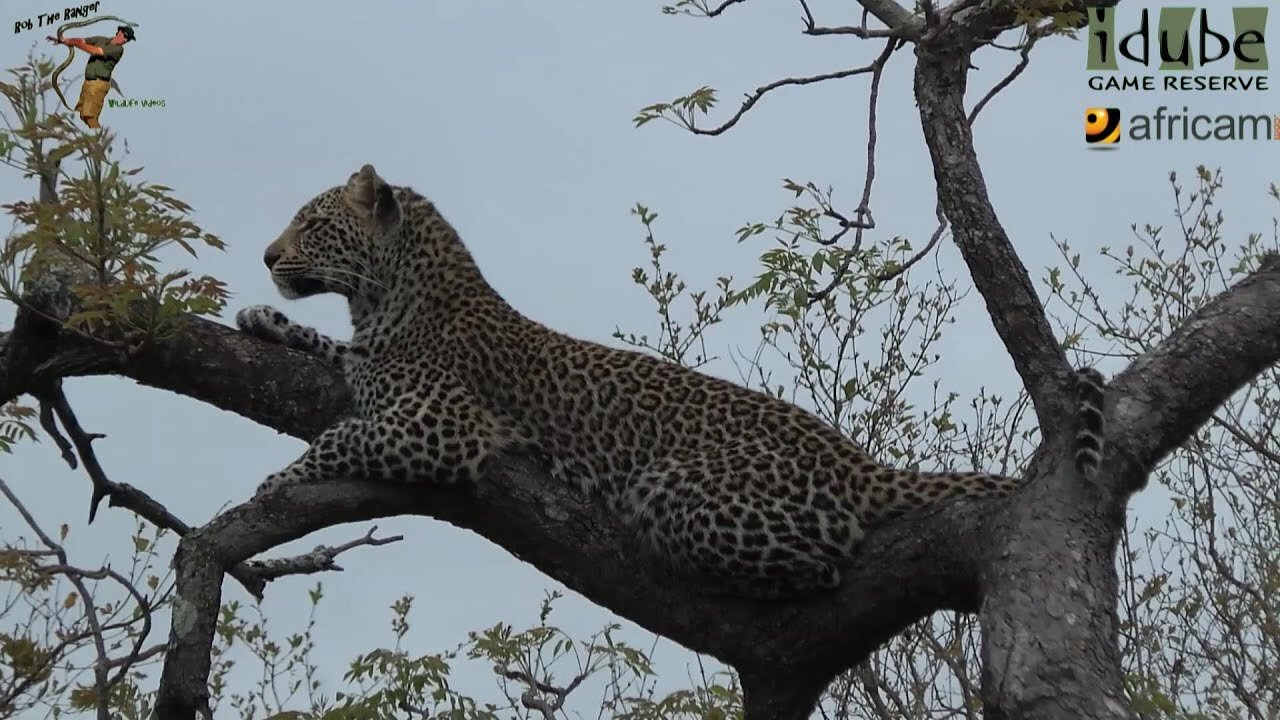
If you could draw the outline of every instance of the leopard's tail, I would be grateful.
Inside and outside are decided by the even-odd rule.
[[[918,508],[961,497],[1002,497],[1016,492],[1023,482],[1022,478],[981,472],[935,472],[901,469],[887,469],[873,475],[869,474],[852,487],[860,509],[859,520],[865,528],[877,525]],[[1094,368],[1083,368],[1076,371],[1078,399],[1076,415],[1077,432],[1073,448],[1074,467],[1086,478],[1092,478],[1100,465],[1105,431],[1103,413],[1105,382],[1103,376]]]
[[[1105,427],[1103,412],[1105,388],[1105,380],[1099,371],[1091,367],[1086,367],[1075,370],[1078,396],[1077,415],[1077,432],[1074,445],[1074,463],[1077,470],[1084,477],[1091,478],[1095,475],[1100,464],[1104,445]]]

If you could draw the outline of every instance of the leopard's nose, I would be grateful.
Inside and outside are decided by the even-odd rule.
[[[273,268],[274,264],[278,261],[281,255],[280,251],[274,248],[268,248],[263,257],[264,263],[269,270]]]

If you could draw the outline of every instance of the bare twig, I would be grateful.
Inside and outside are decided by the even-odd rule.
[[[398,535],[375,539],[374,534],[377,529],[376,524],[362,537],[337,546],[328,546],[320,545],[307,554],[291,557],[248,562],[247,566],[256,576],[266,579],[275,579],[289,575],[310,574],[322,571],[341,571],[344,569],[336,564],[335,559],[340,554],[356,547],[365,546],[382,546],[403,540],[403,536]]]
[[[969,121],[971,125],[978,114],[986,105],[992,99],[1001,91],[1008,86],[1028,67],[1030,60],[1030,52],[1041,35],[1035,34],[1029,34],[1027,40],[1020,49],[1020,60],[1011,71],[991,88],[974,106],[969,115]]]
[[[47,400],[42,400],[42,406],[48,405],[57,416],[80,457],[93,485],[89,513],[89,522],[93,523],[99,505],[102,499],[111,495],[114,484],[106,476],[92,447],[92,441],[106,436],[99,434],[90,434],[84,431],[61,388],[51,391]],[[75,464],[69,463],[74,468]]]
[[[905,273],[922,259],[933,251],[944,235],[947,228],[947,223],[940,204],[936,208],[936,212],[939,222],[925,246],[906,261],[900,265],[881,273],[876,276],[877,281],[885,282]]]
[[[698,17],[713,18],[720,15],[733,5],[744,3],[747,0],[724,0],[717,6],[712,8],[706,0],[678,0],[672,5],[663,6],[663,14],[678,14]]]
[[[110,480],[101,466],[92,447],[92,441],[106,436],[85,432],[61,388],[50,393],[49,404],[69,436],[93,484],[89,521],[93,521],[98,505],[103,498],[108,498],[108,505],[127,509],[156,526],[184,536],[191,532],[191,527],[169,511],[164,505],[146,493],[132,486]],[[342,570],[334,561],[343,552],[362,545],[378,546],[398,541],[403,537],[373,538],[376,525],[363,537],[336,547],[319,546],[309,553],[298,556],[241,563],[228,572],[256,599],[261,599],[267,582],[283,576]]]
[[[143,628],[134,639],[134,645],[129,654],[121,658],[111,659],[105,655],[105,645],[95,669],[107,670],[115,666],[118,670],[113,677],[107,678],[104,673],[99,691],[103,696],[124,677],[130,668],[142,659],[143,645],[152,630],[151,615],[152,605],[129,580],[119,573],[106,567],[95,570],[82,569],[64,564],[41,567],[41,571],[47,574],[63,575],[74,583],[78,580],[89,579],[99,580],[111,579],[123,588],[133,597],[138,607],[143,608],[142,618]],[[96,610],[91,610],[93,604],[91,596],[86,595],[84,599],[86,607],[86,613],[93,612],[96,620]],[[90,622],[95,636],[104,635],[104,628],[95,622]],[[82,586],[77,584],[78,589]]]
[[[871,64],[872,76],[869,92],[867,158],[865,170],[863,192],[858,208],[859,218],[864,214],[870,219],[870,203],[875,174],[877,139],[877,111],[879,95],[879,88],[884,68],[891,56],[901,45],[901,41],[891,38],[886,44],[880,55]],[[834,272],[828,284],[809,297],[810,306],[825,299],[839,286],[862,245],[864,230],[868,227],[874,227],[874,221],[869,225],[856,226],[853,247],[847,252]],[[846,223],[845,230],[850,226]]]
[[[810,76],[794,78],[786,78],[772,82],[758,88],[747,96],[741,107],[724,123],[716,127],[708,129],[699,128],[691,124],[686,124],[686,128],[694,134],[712,136],[720,135],[736,125],[743,116],[761,99],[767,94],[781,87],[807,85],[869,73],[875,71],[876,65],[872,64],[856,68]]]
[[[162,654],[167,649],[167,644],[163,643],[157,643],[146,649],[137,652],[125,658],[120,658],[112,659],[107,663],[108,667],[119,667],[127,661],[131,664],[142,662]]]
[[[55,419],[53,407],[45,397],[38,397],[39,405],[39,420],[42,427],[50,437],[58,448],[64,461],[74,470],[78,467],[77,457],[71,444],[60,432]]]
[[[110,720],[108,699],[110,691],[139,660],[143,644],[150,633],[152,606],[127,578],[108,568],[93,571],[75,567],[70,564],[65,549],[48,534],[43,529],[30,512],[4,481],[0,478],[0,491],[40,541],[59,560],[56,564],[39,566],[40,572],[49,575],[62,575],[73,586],[83,608],[83,616],[88,628],[87,638],[92,641],[97,658],[93,668],[97,698],[97,715],[100,720]],[[108,652],[105,628],[98,615],[97,603],[85,583],[86,579],[111,579],[123,587],[134,599],[141,614],[142,629],[134,639],[134,646],[128,655],[113,662]],[[117,671],[113,677],[109,669],[117,666]]]
[[[22,680],[12,685],[4,695],[0,697],[0,707],[9,707],[33,685],[41,681],[43,674],[53,667],[67,649],[91,638],[92,631],[86,630],[65,635],[57,643],[42,653],[44,659],[40,666],[29,669]],[[125,621],[105,624],[100,628],[104,634],[127,628],[141,621],[142,617],[133,617]],[[134,662],[142,662],[154,655],[150,651],[144,651]],[[120,658],[111,661],[108,665],[114,667],[116,662],[124,659]]]
[[[1215,424],[1225,429],[1237,440],[1276,465],[1280,467],[1280,452],[1268,448],[1256,439],[1243,431],[1234,424],[1214,415],[1211,419]]]
[[[840,26],[830,27],[817,25],[815,18],[806,0],[800,0],[800,4],[804,12],[804,34],[812,36],[835,35],[850,35],[860,38],[882,38],[893,37],[906,38],[911,35],[906,28],[894,28],[872,29],[867,27],[866,23],[867,13],[863,13],[863,23],[859,26]]]
[[[715,8],[707,12],[707,17],[715,17],[720,15],[728,8],[733,5],[745,2],[747,0],[724,0],[721,4]]]
[[[895,716],[895,712],[890,710],[881,692],[882,683],[877,675],[870,667],[868,663],[864,662],[858,666],[855,673],[862,687],[864,695],[871,703],[879,718],[889,718]],[[896,710],[898,715],[902,717],[909,717],[909,714],[902,713],[908,709],[899,704]],[[896,704],[899,700],[896,693],[892,693],[891,698]]]
[[[546,720],[554,720],[555,715],[562,707],[566,699],[586,678],[589,674],[585,673],[577,675],[565,688],[558,688],[534,678],[525,672],[512,670],[504,673],[505,678],[521,682],[529,687],[521,696],[521,702],[526,708],[540,712]],[[551,700],[547,699],[542,695],[552,695]]]

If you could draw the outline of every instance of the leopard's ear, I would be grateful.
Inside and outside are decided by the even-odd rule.
[[[348,179],[345,192],[345,198],[349,206],[363,217],[374,223],[377,228],[385,233],[395,230],[399,225],[401,218],[401,209],[390,185],[381,178],[371,164],[365,164]]]

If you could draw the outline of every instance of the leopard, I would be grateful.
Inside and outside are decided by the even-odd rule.
[[[646,553],[708,594],[760,600],[790,600],[837,588],[867,532],[907,513],[953,500],[1006,496],[1018,490],[1021,479],[984,472],[945,472],[895,468],[878,461],[833,425],[793,403],[638,350],[613,347],[563,334],[520,313],[486,279],[456,230],[427,197],[407,186],[391,185],[367,163],[345,181],[307,200],[262,257],[279,295],[290,301],[331,292],[346,298],[353,330],[349,341],[336,339],[297,323],[272,305],[246,306],[235,315],[238,327],[251,335],[313,356],[341,372],[352,391],[354,412],[320,433],[297,460],[266,478],[254,496],[270,495],[292,485],[341,480],[452,485],[482,481],[498,455],[527,450],[543,460],[549,477],[600,503]],[[1076,470],[1095,474],[1102,456],[1104,379],[1096,369],[1075,370],[1079,431],[1072,445]]]

